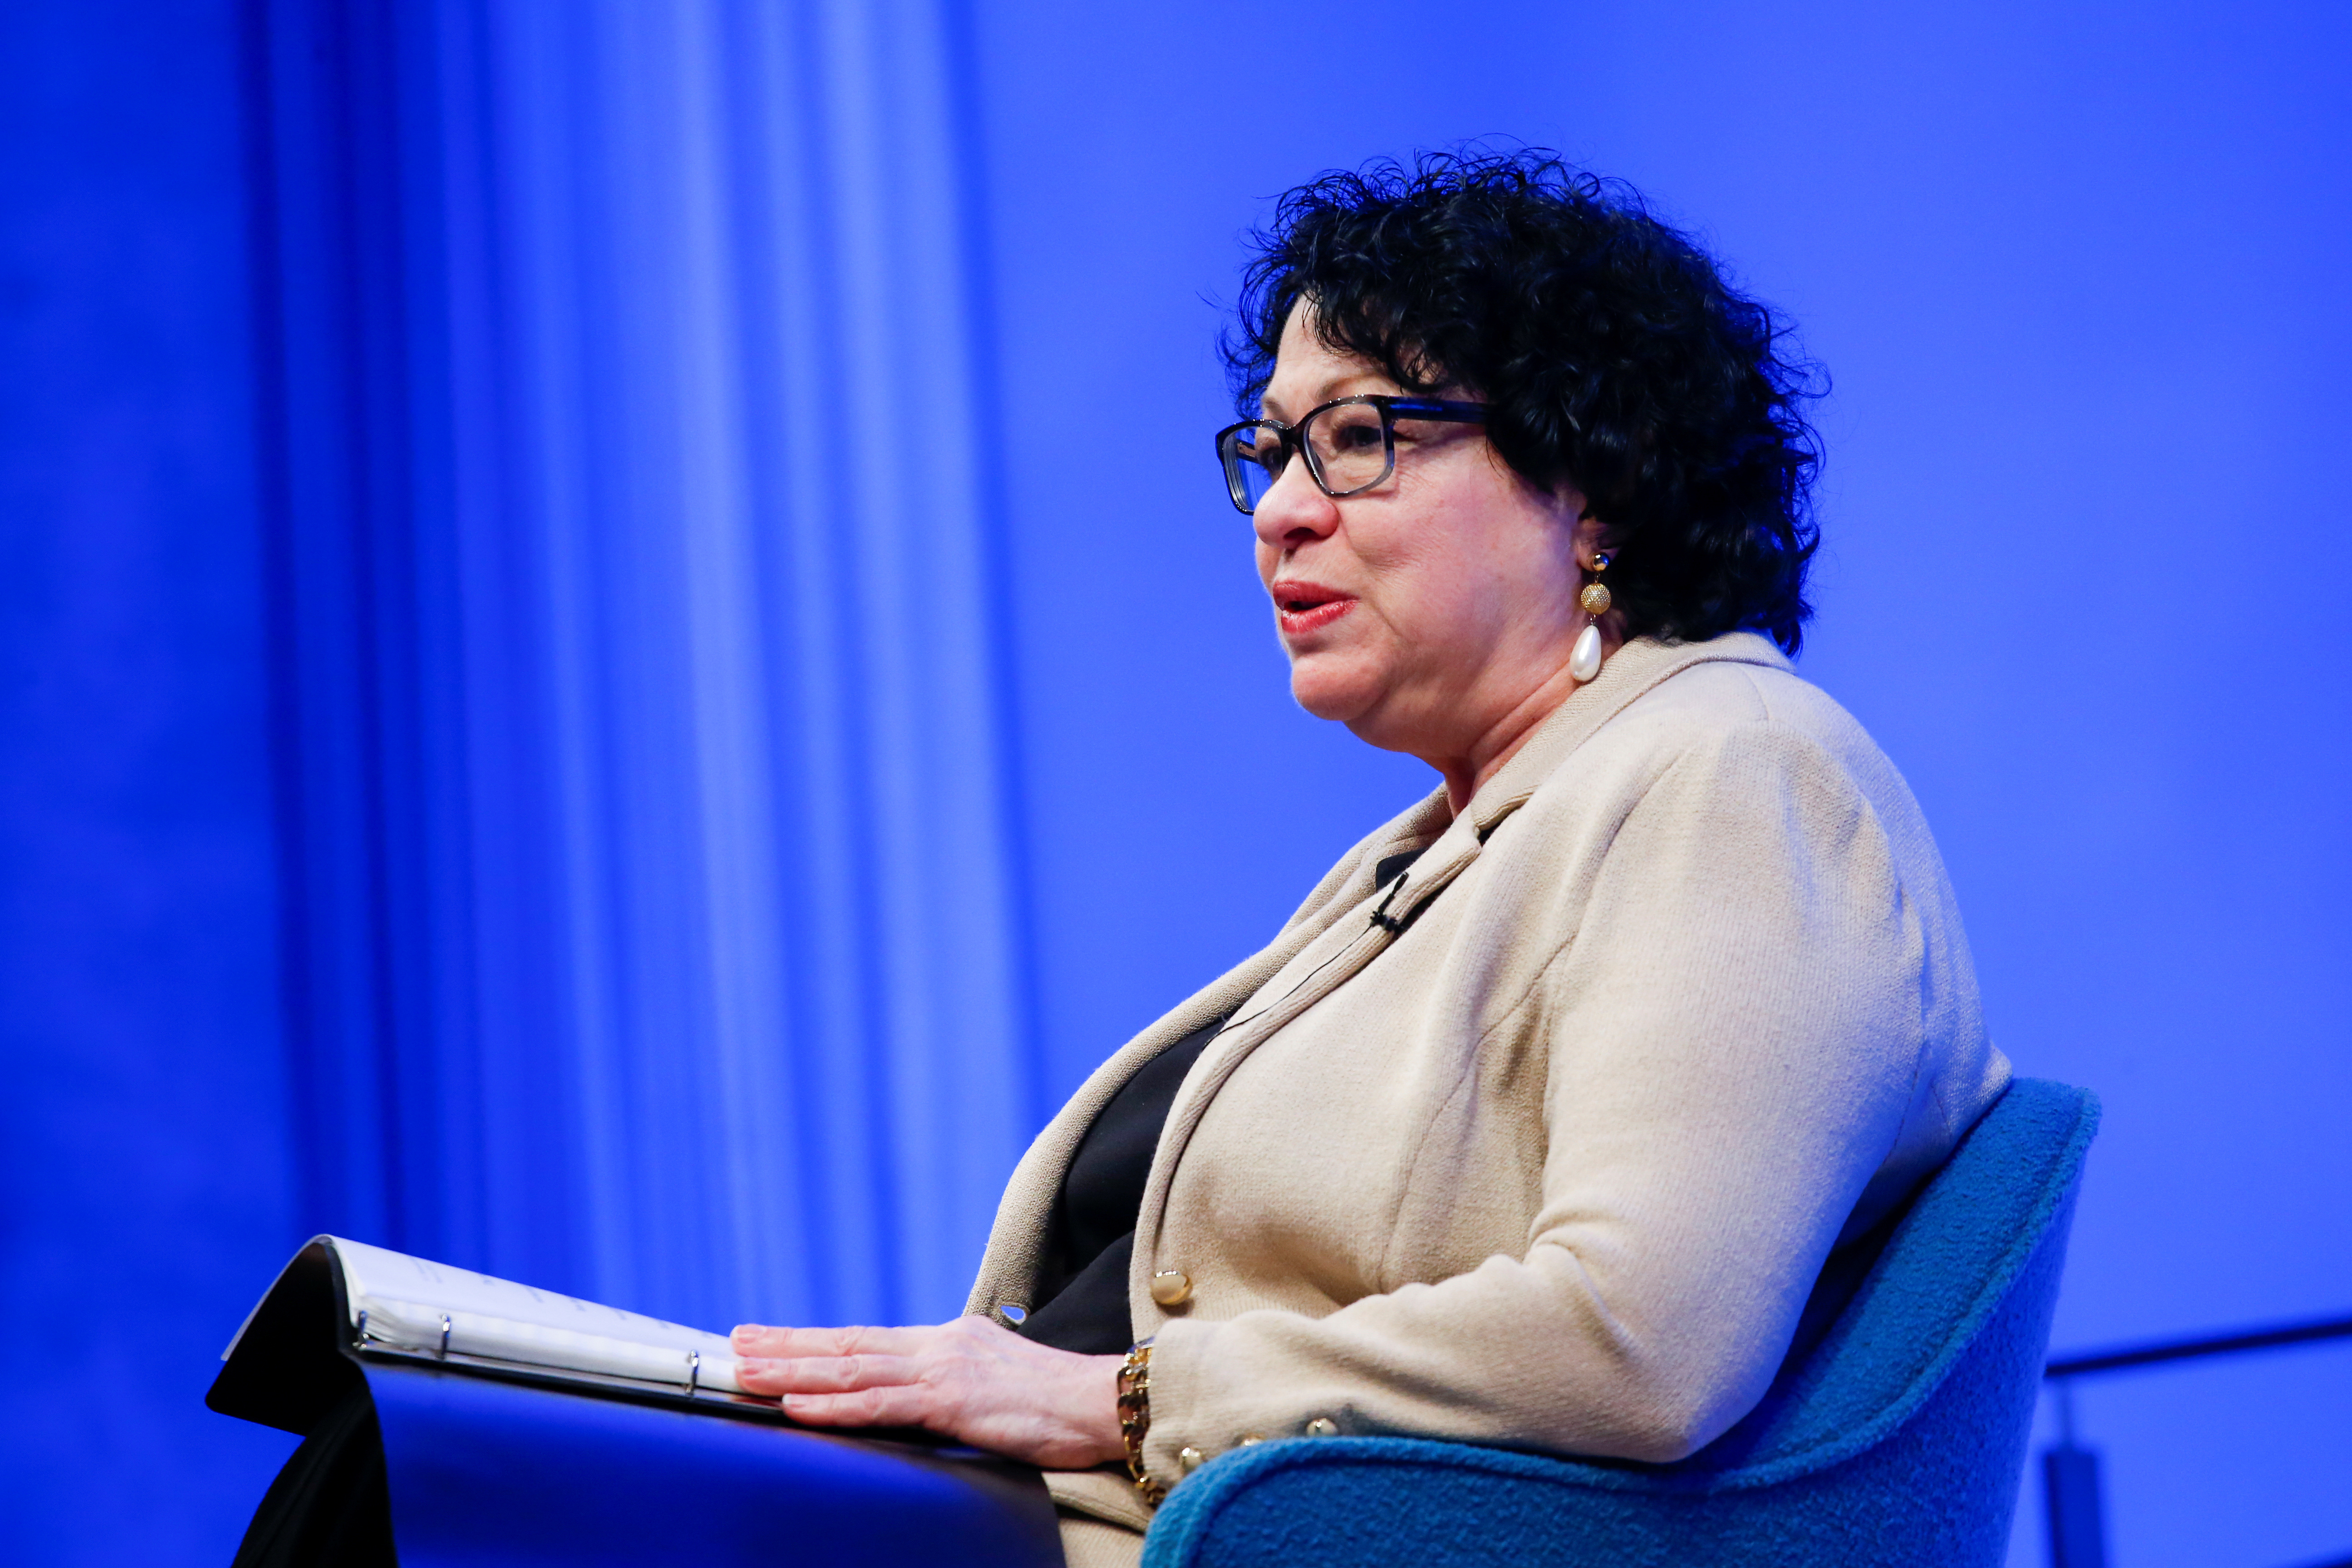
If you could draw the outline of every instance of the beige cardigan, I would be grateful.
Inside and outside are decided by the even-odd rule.
[[[1657,1462],[1685,1456],[1728,1428],[1768,1388],[1827,1254],[1903,1200],[1999,1093],[2009,1068],[1984,1034],[1969,955],[1941,860],[1906,784],[1856,722],[1759,636],[1741,632],[1699,645],[1628,644],[1451,818],[1441,791],[1344,856],[1270,945],[1148,1027],[1088,1079],[1020,1162],[1001,1205],[969,1310],[1028,1303],[1049,1214],[1068,1161],[1096,1113],[1142,1063],[1208,1019],[1239,1008],[1187,1075],[1161,1135],[1140,1213],[1129,1290],[1135,1337],[1154,1336],[1147,1466],[1166,1481],[1249,1440],[1309,1430],[1421,1434]],[[1140,1530],[1149,1517],[1125,1477],[1104,1470],[1048,1477],[1066,1508]],[[1377,860],[1426,844],[1402,879],[1374,889]],[[1190,1298],[1162,1308],[1150,1291],[1156,1272],[1182,1273]]]

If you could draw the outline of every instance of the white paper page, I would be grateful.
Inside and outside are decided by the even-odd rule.
[[[721,1336],[341,1238],[328,1238],[342,1268],[353,1329],[365,1312],[368,1338],[399,1348],[437,1353],[443,1351],[547,1368],[625,1377],[679,1386],[740,1392],[730,1341]]]

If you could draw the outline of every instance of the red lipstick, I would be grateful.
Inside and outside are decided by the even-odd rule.
[[[1346,616],[1357,601],[1353,596],[1311,582],[1284,579],[1271,584],[1268,590],[1276,606],[1279,629],[1285,637],[1303,636],[1328,626]]]

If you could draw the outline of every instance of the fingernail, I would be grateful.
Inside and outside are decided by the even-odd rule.
[[[765,1331],[763,1326],[756,1323],[746,1323],[736,1326],[731,1331],[730,1338],[739,1341],[747,1340]]]

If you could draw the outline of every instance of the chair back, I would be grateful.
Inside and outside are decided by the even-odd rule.
[[[1874,1258],[1846,1259],[1847,1279],[1824,1278],[1823,1291],[1853,1290],[1829,1328],[1806,1353],[1793,1357],[1758,1407],[1724,1436],[1675,1468],[1723,1474],[1756,1471],[1755,1483],[1819,1466],[1874,1446],[1916,1414],[1971,1352],[1999,1354],[1979,1342],[2005,1308],[2023,1337],[2002,1377],[2031,1414],[2082,1164],[2100,1118],[2096,1098],[2084,1090],[2047,1079],[2015,1079],[1882,1235]],[[1850,1282],[1856,1262],[1866,1264],[1857,1286]]]
[[[1145,1568],[1274,1568],[1308,1559],[1415,1568],[1541,1561],[1559,1568],[1996,1568],[2004,1559],[2082,1163],[2099,1117],[2089,1092],[2045,1080],[2016,1079],[1870,1249],[1853,1248],[1814,1301],[1828,1329],[1791,1357],[1758,1408],[1714,1444],[1673,1466],[1581,1462],[1457,1443],[1396,1437],[1289,1439],[1223,1456],[1178,1487],[1160,1510],[1146,1542]]]

